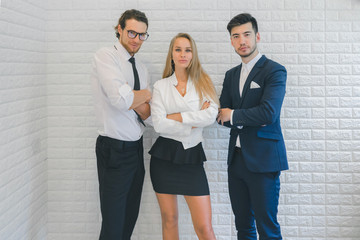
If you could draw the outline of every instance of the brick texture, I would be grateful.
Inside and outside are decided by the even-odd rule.
[[[112,45],[116,40],[113,28],[122,11],[134,7],[145,12],[149,19],[149,37],[138,55],[149,68],[152,84],[161,77],[170,39],[178,32],[189,32],[197,43],[201,62],[220,93],[225,71],[240,63],[230,44],[226,26],[231,17],[241,12],[250,12],[258,19],[261,38],[259,46],[261,53],[285,65],[288,71],[287,92],[282,111],[282,124],[288,152],[290,170],[282,173],[279,218],[285,240],[360,240],[360,112],[360,33],[360,3],[356,0],[241,0],[186,0],[182,1],[148,0],[129,1],[101,0],[1,0],[0,37],[0,239],[97,240],[101,222],[94,145],[97,138],[90,84],[90,62],[95,51],[101,47]],[[226,156],[229,130],[214,124],[204,130],[204,145],[208,160],[205,165],[211,192],[214,230],[218,240],[236,240],[236,234],[228,194]],[[158,206],[148,174],[149,156],[146,152],[145,158],[146,174],[140,214],[132,240],[161,239],[161,221]],[[197,239],[185,201],[179,196],[180,230],[181,240]],[[158,136],[149,126],[145,133],[145,153]]]
[[[19,1],[1,0],[0,5],[0,123],[0,239],[8,240],[29,239],[46,239],[47,235],[47,164],[46,160],[47,154],[47,119],[46,68],[46,8],[38,1]]]

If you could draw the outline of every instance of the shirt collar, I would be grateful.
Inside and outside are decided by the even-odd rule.
[[[177,86],[178,82],[176,77],[174,72],[169,78],[170,78],[171,83],[175,86]]]
[[[257,62],[262,56],[263,55],[259,52],[253,59],[246,64],[247,63],[242,62],[242,67],[246,68],[247,71],[250,72]]]
[[[175,86],[177,86],[178,82],[177,77],[176,79],[175,71],[169,78],[171,83]],[[190,76],[188,78],[188,83],[192,84],[192,82]]]
[[[120,55],[121,56],[125,59],[128,60],[132,57],[129,53],[119,41],[116,41],[114,45],[115,48]]]

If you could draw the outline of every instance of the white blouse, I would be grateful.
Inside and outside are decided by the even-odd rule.
[[[160,136],[173,139],[182,142],[184,149],[187,149],[195,146],[203,140],[202,132],[203,128],[214,123],[218,112],[218,105],[212,100],[204,97],[202,102],[200,104],[200,98],[197,93],[194,85],[190,78],[187,83],[186,95],[182,97],[176,88],[178,82],[174,73],[173,75],[167,78],[159,80],[154,84],[153,94],[151,106],[151,112],[153,125],[156,132],[160,133]],[[181,113],[183,123],[166,118],[167,114],[172,114],[174,113]],[[210,105],[206,110],[201,110],[202,104],[206,101],[210,101]]]

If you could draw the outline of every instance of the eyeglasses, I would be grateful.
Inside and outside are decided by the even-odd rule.
[[[146,39],[150,36],[149,35],[147,32],[143,33],[139,33],[135,31],[131,30],[127,30],[127,33],[129,34],[127,34],[129,38],[134,39],[139,35],[139,39],[142,41],[148,40]]]

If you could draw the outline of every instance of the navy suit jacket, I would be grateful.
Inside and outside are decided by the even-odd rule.
[[[285,67],[267,58],[263,55],[258,61],[250,72],[243,88],[242,97],[240,97],[239,84],[241,64],[233,68],[226,72],[220,99],[221,108],[229,108],[234,110],[232,121],[233,125],[226,121],[224,125],[231,128],[228,152],[228,165],[230,165],[233,157],[237,136],[240,135],[240,141],[242,152],[246,165],[251,172],[274,172],[288,169],[288,165],[285,146],[280,124],[280,117],[281,109],[285,93],[287,73]],[[251,82],[255,82],[260,88],[250,88]],[[237,126],[244,126],[241,130]]]

